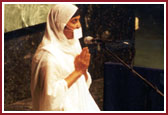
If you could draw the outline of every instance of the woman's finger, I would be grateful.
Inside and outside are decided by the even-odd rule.
[[[88,48],[86,46],[85,49],[84,47],[81,53],[80,56],[82,59],[85,59],[85,56],[87,52]]]
[[[90,60],[90,54],[87,54],[86,58],[86,62],[89,66]]]

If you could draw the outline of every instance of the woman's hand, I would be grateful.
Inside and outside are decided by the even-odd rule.
[[[74,63],[75,67],[75,69],[70,75],[65,78],[66,81],[68,85],[68,88],[71,87],[71,86],[83,73],[85,76],[86,81],[88,78],[86,71],[88,68],[90,61],[90,55],[89,51],[87,47],[83,48],[83,49],[80,55],[76,56]]]
[[[88,69],[90,62],[90,55],[88,47],[87,47],[83,48],[83,49],[80,55],[76,56],[74,63],[75,67],[75,71],[81,72],[82,74],[86,73],[86,69]]]

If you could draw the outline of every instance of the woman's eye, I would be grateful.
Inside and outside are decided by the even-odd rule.
[[[79,20],[75,19],[71,21],[73,24],[74,24]]]

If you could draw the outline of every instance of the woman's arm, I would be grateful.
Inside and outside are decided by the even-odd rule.
[[[86,82],[88,80],[88,76],[87,72],[84,73],[85,78]]]
[[[68,87],[69,88],[83,73],[85,76],[86,82],[88,78],[86,71],[88,68],[90,61],[90,55],[89,51],[87,47],[85,47],[85,49],[84,47],[81,53],[81,54],[76,57],[74,62],[75,68],[75,70],[66,78],[65,79],[66,83],[67,81]]]
[[[83,74],[79,71],[74,71],[66,78],[65,79],[65,80],[66,81],[68,85],[68,89],[79,77]]]

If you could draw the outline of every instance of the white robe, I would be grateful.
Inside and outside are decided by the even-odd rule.
[[[79,43],[79,40],[74,40],[72,46],[69,41],[67,43],[65,38],[58,38],[58,36],[64,37],[64,35],[59,35],[61,34],[60,30],[58,33],[58,28],[54,30],[52,26],[51,28],[51,15],[53,12],[56,13],[58,8],[59,9],[63,9],[67,10],[68,14],[65,15],[66,21],[61,22],[64,26],[63,25],[62,30],[63,32],[63,28],[74,13],[75,13],[77,9],[75,6],[71,5],[65,6],[67,5],[58,5],[52,9],[52,13],[50,12],[48,17],[47,24],[46,32],[43,38],[43,40],[39,46],[32,60],[32,67],[31,86],[32,102],[32,106],[33,110],[39,111],[66,111],[81,112],[100,111],[89,91],[89,89],[91,82],[91,77],[89,73],[86,74],[88,74],[88,78],[87,82],[83,74],[70,88],[68,88],[67,83],[64,79],[67,77],[75,70],[74,65],[74,60],[77,54],[78,55],[81,51],[81,47]],[[54,17],[58,19],[60,14],[60,10],[58,16]],[[71,9],[66,9],[66,8],[70,8]],[[70,11],[68,10],[73,9]],[[61,12],[64,13],[66,12]],[[55,33],[57,34],[52,34]]]

